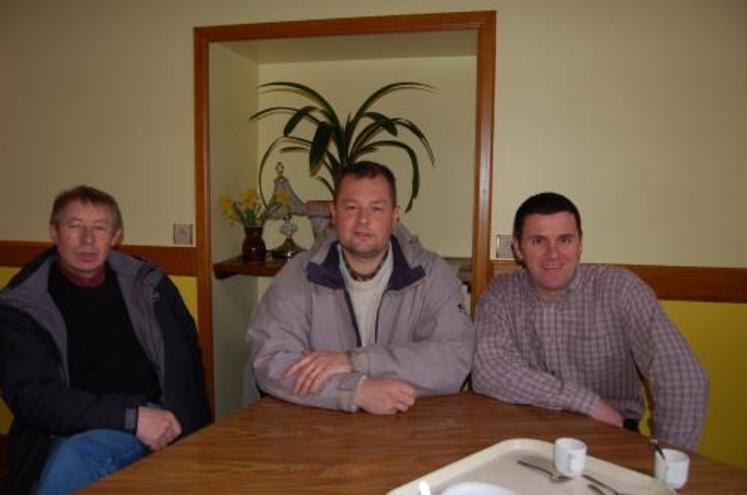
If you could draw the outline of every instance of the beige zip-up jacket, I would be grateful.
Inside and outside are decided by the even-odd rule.
[[[399,224],[391,237],[393,271],[378,308],[374,344],[361,348],[354,315],[340,270],[336,235],[332,229],[311,249],[298,255],[280,271],[263,297],[246,334],[258,387],[270,395],[295,403],[333,409],[356,410],[351,400],[363,376],[374,378],[385,377],[396,378],[412,385],[420,395],[450,394],[460,390],[470,370],[475,340],[472,324],[464,304],[460,282],[453,268],[436,254],[423,248],[417,238]],[[303,396],[292,393],[294,381],[283,376],[292,363],[309,351],[339,351],[352,353],[353,372],[331,377],[318,393]]]

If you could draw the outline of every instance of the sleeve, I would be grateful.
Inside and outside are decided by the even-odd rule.
[[[431,272],[426,275],[423,288],[422,307],[405,309],[419,315],[413,329],[398,328],[393,332],[398,335],[413,335],[412,341],[394,344],[376,344],[357,349],[352,356],[353,368],[371,377],[395,377],[415,387],[420,395],[448,394],[458,392],[470,371],[474,349],[474,329],[464,303],[460,282],[452,267],[440,258],[436,258]],[[408,324],[411,320],[404,319],[392,322],[394,326]]]
[[[177,288],[166,274],[157,289],[160,296],[155,305],[155,309],[163,335],[165,359],[164,406],[176,415],[185,434],[193,432],[211,422],[212,416],[207,395],[203,363],[196,325]]]
[[[346,373],[332,376],[317,393],[302,396],[292,393],[294,379],[284,377],[286,370],[306,352],[312,350],[309,341],[312,289],[306,279],[300,258],[296,258],[287,264],[274,279],[261,301],[250,323],[247,334],[250,358],[259,388],[269,394],[292,403],[331,409],[355,410],[352,399],[363,374],[359,372]]]
[[[476,325],[477,343],[472,374],[472,383],[475,391],[509,403],[528,404],[551,409],[563,409],[589,415],[593,412],[599,397],[596,393],[576,383],[561,379],[548,372],[531,365],[529,357],[521,353],[516,343],[514,335],[528,330],[523,323],[512,317],[510,304],[504,300],[509,297],[504,277],[495,280],[490,288],[479,301],[476,311]],[[514,305],[520,305],[521,301],[514,301]]]
[[[697,447],[702,431],[708,396],[708,378],[686,341],[663,311],[651,289],[631,273],[624,289],[623,314],[627,322],[626,330],[635,362],[649,386],[653,401],[653,415],[654,429],[658,439],[691,450]]]
[[[132,431],[136,428],[137,407],[144,401],[144,397],[121,394],[98,396],[66,386],[59,362],[59,352],[48,335],[30,317],[8,308],[0,308],[0,380],[3,396],[14,416],[26,426],[57,435],[67,435],[98,428]]]

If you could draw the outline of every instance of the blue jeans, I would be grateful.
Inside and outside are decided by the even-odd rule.
[[[38,495],[69,494],[128,465],[150,453],[150,449],[138,440],[135,435],[118,430],[98,429],[84,432],[57,440],[53,446],[39,479]]]

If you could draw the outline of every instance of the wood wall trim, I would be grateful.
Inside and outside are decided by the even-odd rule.
[[[215,408],[213,339],[212,320],[212,262],[210,238],[211,227],[209,149],[209,43],[212,31],[201,28],[194,28],[193,48],[194,52],[194,107],[195,175],[196,267],[199,340],[202,350],[204,372],[209,401],[213,412]]]
[[[143,257],[158,263],[168,275],[195,276],[195,249],[191,247],[135,245],[123,245],[117,249],[126,253]],[[29,241],[0,240],[0,266],[17,267],[22,267],[51,246],[51,242]]]
[[[194,98],[196,239],[196,264],[200,337],[203,350],[209,393],[213,398],[212,285],[210,233],[210,215],[211,211],[208,114],[209,106],[209,43],[231,41],[373,34],[473,30],[478,33],[477,78],[477,118],[475,160],[475,213],[473,229],[473,274],[478,288],[486,286],[489,278],[487,274],[490,244],[490,224],[494,93],[495,83],[496,11],[462,12],[326,19],[217,26],[195,27],[193,32],[195,92]]]
[[[747,268],[727,268],[715,267],[642,265],[616,264],[630,270],[651,286],[659,299],[670,300],[718,302],[747,303]],[[494,276],[520,269],[514,261],[501,261],[491,260],[489,274]]]
[[[480,25],[478,33],[477,68],[475,157],[473,219],[472,266],[472,287],[471,304],[473,311],[479,295],[486,289],[490,279],[488,269],[490,250],[490,236],[492,197],[493,125],[494,121],[496,58],[496,12],[491,12]]]
[[[229,41],[241,41],[263,39],[275,39],[326,36],[340,36],[465,30],[478,30],[496,16],[494,11],[470,11],[460,12],[360,17],[271,22],[248,24],[195,27],[195,36],[207,42],[214,41],[224,42]]]

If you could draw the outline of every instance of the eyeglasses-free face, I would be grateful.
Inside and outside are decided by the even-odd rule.
[[[539,214],[533,214],[526,217],[521,240],[514,242],[515,251],[521,261],[523,261],[535,288],[542,298],[548,300],[555,300],[561,297],[564,291],[570,284],[576,271],[582,251],[582,240],[576,224],[575,218],[570,212],[560,212],[549,215]]]
[[[102,268],[108,257],[110,249],[121,241],[122,235],[122,230],[114,230],[112,212],[107,206],[81,202],[76,200],[69,203],[59,216],[59,223],[50,225],[49,229],[51,238],[57,247],[60,263],[70,272],[84,279],[90,279]]]
[[[387,251],[391,232],[399,217],[399,208],[392,203],[390,186],[384,177],[378,176],[373,178],[364,178],[346,177],[338,187],[337,199],[332,208],[332,216],[340,244],[351,266],[360,273],[369,273],[374,270]]]

